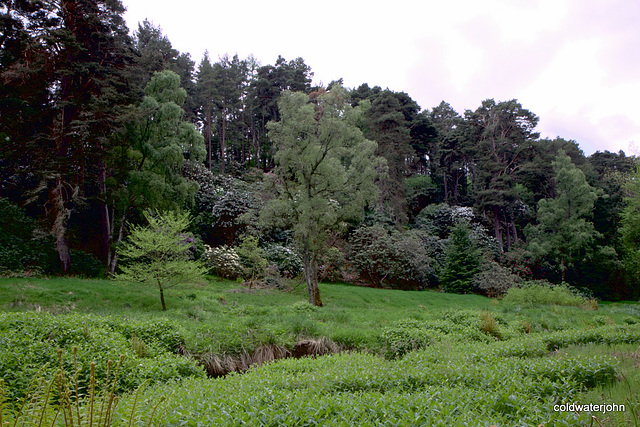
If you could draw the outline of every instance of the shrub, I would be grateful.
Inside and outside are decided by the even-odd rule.
[[[275,265],[279,273],[284,277],[292,278],[301,274],[303,270],[303,264],[300,255],[291,248],[277,244],[269,244],[264,249],[264,253],[268,262]]]
[[[493,298],[501,296],[513,287],[517,286],[522,281],[520,277],[514,274],[508,269],[491,260],[487,260],[482,266],[482,270],[474,276],[472,282],[474,287],[488,296]]]
[[[341,281],[343,278],[342,272],[345,260],[342,252],[337,247],[330,247],[321,253],[319,259],[318,275],[321,281],[336,282]]]
[[[241,246],[237,247],[236,251],[241,261],[243,269],[243,277],[246,281],[248,279],[252,281],[264,277],[267,266],[267,262],[266,255],[263,249],[258,246],[258,241],[257,237],[251,236],[245,236],[242,240]]]
[[[363,279],[374,286],[387,286],[405,289],[422,289],[434,283],[435,279],[432,259],[428,256],[422,241],[415,232],[406,232],[402,233],[394,230],[390,231],[378,225],[368,227],[363,227],[355,231],[351,238],[350,245],[350,261]]]
[[[587,305],[588,301],[578,290],[566,284],[554,285],[541,281],[525,282],[522,286],[509,289],[504,296],[503,301],[509,303],[529,307],[533,307],[541,305],[548,305],[552,304],[566,306],[574,306],[579,307]]]
[[[208,245],[205,245],[205,251],[203,255],[203,261],[209,272],[221,277],[233,279],[241,276],[243,272],[240,258],[234,249],[225,245],[213,248]]]
[[[121,355],[126,356],[121,363],[116,392],[132,391],[144,382],[157,382],[191,376],[203,376],[203,371],[193,360],[173,353],[184,343],[184,331],[179,325],[169,321],[138,321],[122,318],[81,315],[56,316],[46,313],[0,313],[0,371],[5,382],[8,397],[14,400],[27,392],[31,379],[38,375],[52,375],[60,366],[70,373],[74,368],[74,364],[83,369],[77,382],[85,390],[92,380],[86,367],[95,362],[94,378],[99,381],[105,380],[109,361],[117,361]],[[58,349],[63,349],[62,367],[58,359]],[[140,357],[140,351],[144,347],[144,357]]]

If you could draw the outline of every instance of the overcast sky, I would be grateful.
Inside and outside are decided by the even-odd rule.
[[[499,102],[517,98],[522,105],[540,117],[538,129],[542,137],[561,137],[577,141],[587,156],[598,150],[619,151],[640,156],[640,1],[634,0],[399,0],[382,2],[342,0],[325,0],[318,2],[291,0],[198,1],[192,0],[122,0],[128,10],[125,17],[132,31],[145,17],[161,28],[177,50],[190,53],[197,65],[206,49],[213,60],[226,53],[244,58],[252,54],[264,65],[274,63],[279,54],[288,60],[301,56],[315,73],[314,83],[327,83],[342,77],[347,87],[356,87],[363,83],[406,92],[424,109],[434,108],[443,100],[449,103],[461,114],[467,109],[476,110],[484,99],[492,98]]]

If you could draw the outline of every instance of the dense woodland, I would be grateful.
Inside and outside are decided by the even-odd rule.
[[[497,295],[527,279],[566,282],[605,299],[631,299],[640,296],[639,270],[640,222],[637,159],[622,153],[598,152],[586,157],[576,141],[541,139],[535,129],[539,118],[516,100],[488,100],[459,113],[446,102],[423,109],[408,94],[365,84],[345,89],[340,78],[323,87],[312,86],[313,71],[302,59],[279,58],[265,66],[256,58],[204,56],[199,63],[175,49],[161,30],[146,20],[130,35],[122,17],[124,10],[119,0],[69,0],[49,1],[1,0],[0,7],[0,271],[54,274],[112,275],[118,271],[118,250],[134,225],[143,223],[146,209],[190,211],[193,257],[219,251],[240,255],[245,269],[235,273],[216,264],[221,275],[241,275],[250,265],[251,278],[278,283],[279,278],[304,274],[307,280],[348,281],[371,286]],[[303,145],[314,137],[319,146]]]

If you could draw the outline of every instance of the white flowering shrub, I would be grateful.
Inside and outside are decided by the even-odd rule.
[[[203,260],[210,273],[214,274],[220,277],[229,278],[234,278],[241,277],[243,273],[243,269],[241,260],[239,256],[233,248],[225,245],[214,247],[205,244],[205,251],[203,255]]]
[[[303,269],[303,263],[299,254],[289,247],[277,244],[270,244],[265,247],[265,252],[267,260],[272,264],[276,266],[279,273],[281,275],[288,278],[295,277],[302,273]]]

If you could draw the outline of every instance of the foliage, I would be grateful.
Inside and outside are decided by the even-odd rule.
[[[174,352],[185,343],[185,330],[175,323],[158,319],[151,321],[134,321],[128,319],[90,315],[76,315],[56,316],[46,313],[0,313],[0,340],[2,344],[0,351],[0,368],[6,389],[6,396],[12,401],[26,393],[32,380],[40,375],[53,376],[58,368],[62,368],[67,372],[75,372],[79,368],[77,383],[82,393],[86,392],[94,380],[101,382],[107,380],[108,364],[119,360],[122,354],[125,358],[120,362],[119,375],[115,383],[115,392],[132,391],[144,383],[163,381],[188,376],[202,376],[203,372],[193,360],[177,356]],[[143,343],[147,353],[141,356],[134,348],[134,338]],[[60,348],[63,352],[62,362],[58,361]],[[87,369],[93,364],[94,370]]]
[[[185,418],[218,425],[233,425],[237,423],[296,425],[310,422],[326,425],[380,425],[413,423],[421,425],[474,425],[480,418],[488,425],[582,425],[590,420],[588,414],[553,411],[553,405],[574,397],[585,388],[615,380],[615,361],[608,357],[499,357],[493,350],[498,343],[443,343],[407,354],[402,360],[385,360],[366,353],[353,353],[306,359],[290,359],[260,367],[240,376],[231,376],[215,382],[187,381],[147,392],[144,397],[153,398],[167,393],[170,386],[175,398],[167,407],[166,423],[175,423]]]
[[[131,424],[135,421],[144,422],[145,418],[142,414],[136,398],[127,408],[127,415],[116,420],[116,411],[119,402],[116,393],[118,377],[124,356],[120,356],[120,363],[114,367],[112,361],[108,361],[108,366],[103,385],[97,383],[95,373],[95,363],[90,363],[89,386],[85,389],[80,389],[79,380],[82,369],[75,358],[77,348],[74,348],[73,372],[67,373],[62,363],[62,350],[58,352],[61,368],[52,374],[49,379],[39,377],[32,380],[28,395],[24,396],[20,402],[7,402],[5,398],[6,394],[4,381],[0,379],[0,424],[16,426],[52,426],[63,425],[68,427],[77,426],[109,426],[122,422]],[[163,396],[157,403],[151,405],[147,404],[147,410],[151,409],[147,415],[149,425],[157,418],[159,406],[166,400]],[[141,386],[135,393],[136,397],[141,390]]]
[[[184,162],[182,173],[189,179],[198,183],[199,187],[195,197],[194,223],[198,233],[202,236],[206,243],[215,246],[225,245],[230,246],[236,245],[239,236],[246,228],[247,222],[242,218],[251,212],[259,210],[263,204],[259,196],[263,187],[261,182],[248,182],[226,175],[212,173],[200,162]]]
[[[343,270],[345,263],[345,256],[339,248],[332,246],[322,251],[319,257],[319,267],[318,272],[320,280],[326,282],[337,282],[343,280]]]
[[[383,287],[387,286],[405,289],[423,289],[434,283],[434,276],[433,261],[428,255],[421,239],[417,234],[410,232],[389,231],[378,225],[367,227],[361,227],[353,233],[350,239],[350,251],[349,260],[365,281],[371,285]]]
[[[234,248],[225,245],[213,248],[205,244],[205,252],[203,255],[203,259],[204,265],[208,268],[210,273],[215,274],[220,277],[234,279],[241,276],[243,272],[241,260]]]
[[[547,305],[551,304],[580,307],[587,305],[587,299],[576,289],[567,284],[553,285],[543,282],[526,282],[522,285],[508,289],[503,299],[503,301],[508,303],[531,307],[539,305]]]
[[[259,247],[258,237],[246,235],[242,240],[241,244],[237,247],[236,251],[241,261],[243,269],[243,279],[250,281],[254,281],[263,277],[268,263],[264,250]]]
[[[512,273],[510,269],[502,266],[496,262],[491,260],[485,260],[481,265],[481,271],[475,274],[473,278],[473,286],[481,292],[492,298],[501,296],[510,289],[518,285],[522,280],[520,277]]]
[[[445,291],[455,293],[468,293],[474,291],[473,277],[480,271],[480,253],[477,247],[471,239],[471,231],[468,225],[463,222],[459,222],[452,230],[447,249],[445,264],[440,276],[440,281]]]
[[[622,213],[622,225],[619,230],[622,244],[624,251],[624,258],[625,268],[631,278],[637,286],[640,269],[640,166],[636,166],[636,170],[628,179],[625,185],[625,189],[627,193],[626,202],[626,206]]]
[[[374,180],[382,161],[373,155],[377,144],[364,138],[361,131],[349,122],[352,110],[347,103],[343,89],[337,85],[328,92],[322,90],[310,96],[300,93],[285,92],[279,100],[280,121],[269,123],[269,134],[276,147],[275,161],[277,166],[272,172],[271,185],[275,195],[259,214],[263,226],[292,227],[301,252],[310,303],[322,306],[317,281],[318,256],[325,243],[327,232],[343,227],[345,221],[359,219],[366,204],[377,196]]]
[[[277,244],[268,244],[264,249],[265,255],[269,263],[275,264],[280,275],[290,278],[296,277],[302,273],[303,269],[303,265],[301,257],[296,251],[289,247]]]
[[[201,261],[191,259],[191,252],[193,241],[193,237],[185,231],[191,221],[188,214],[168,211],[164,213],[145,211],[144,215],[149,224],[145,227],[141,226],[134,226],[128,239],[119,249],[119,253],[123,260],[122,271],[116,277],[119,281],[134,282],[159,288],[162,309],[167,310],[164,298],[164,290],[181,284],[198,282],[202,280],[206,270]]]
[[[41,270],[48,267],[46,260],[51,257],[47,250],[48,239],[44,236],[37,238],[36,228],[33,220],[25,215],[25,211],[4,198],[0,198],[0,274],[5,274],[9,272],[17,272],[27,270]]]
[[[595,190],[587,183],[584,173],[573,164],[570,157],[565,154],[563,150],[559,150],[554,163],[555,181],[555,198],[541,199],[538,205],[538,225],[529,225],[526,232],[530,237],[528,248],[537,258],[550,258],[556,263],[560,271],[562,282],[566,279],[567,270],[571,269],[577,260],[591,257],[595,241],[599,235],[595,230],[593,223],[589,221],[597,195]]]

